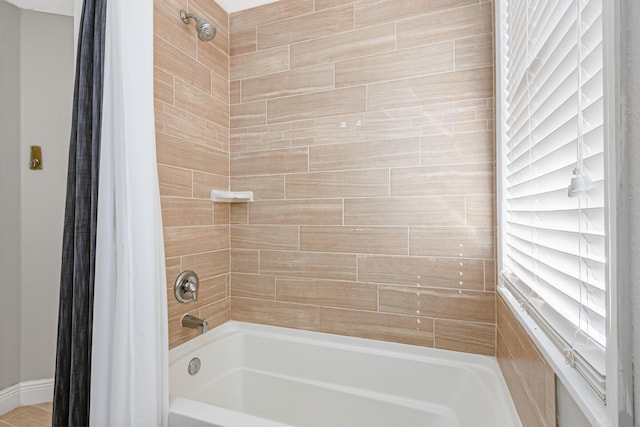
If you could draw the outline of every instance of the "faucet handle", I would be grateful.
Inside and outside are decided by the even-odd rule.
[[[182,283],[182,292],[186,294],[187,292],[191,293],[193,301],[196,302],[197,300],[197,291],[198,287],[197,283],[192,279],[194,278],[190,278],[190,279]]]
[[[188,270],[181,272],[176,280],[175,285],[175,296],[178,301],[182,303],[186,303],[192,301],[197,301],[197,294],[199,282],[198,276],[195,272]]]

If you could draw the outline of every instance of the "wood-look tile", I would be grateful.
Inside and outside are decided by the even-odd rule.
[[[187,83],[207,93],[211,92],[211,70],[160,37],[154,37],[154,65],[172,75],[177,76]]]
[[[201,0],[190,0],[190,7],[197,7],[199,12],[202,12],[202,16],[211,21],[220,29],[228,32],[228,28],[229,14],[219,5],[215,1]]]
[[[344,225],[379,225],[402,226],[460,226],[465,225],[465,202],[464,197],[456,196],[449,196],[445,197],[406,197],[378,198],[344,199]]]
[[[229,105],[224,103],[215,97],[192,86],[179,79],[176,79],[175,88],[175,105],[195,115],[199,116],[224,127],[228,126],[229,114]]]
[[[444,42],[372,56],[341,61],[335,64],[336,87],[345,87],[420,76],[449,71],[454,71],[454,47],[453,42]],[[426,60],[416,60],[416,58],[423,58]]]
[[[232,273],[230,276],[231,290],[231,297],[239,297],[263,299],[275,300],[276,292],[276,287],[275,276],[271,276],[251,274]]]
[[[476,323],[437,319],[435,321],[435,347],[441,349],[466,352],[491,356],[495,356],[496,329],[495,324]]]
[[[324,64],[322,65],[277,73],[265,76],[246,79],[242,81],[242,102],[249,102],[259,100],[282,97],[312,92],[316,92],[334,89],[334,68],[333,64]]]
[[[1,416],[0,420],[10,426],[21,427],[46,427],[51,425],[51,420],[52,416],[51,411],[35,406],[21,406]]]
[[[462,132],[472,132],[488,130],[492,130],[491,123],[487,120],[476,120],[472,121],[454,123],[453,131],[457,133]]]
[[[360,255],[358,259],[358,279],[367,282],[381,283],[416,286],[418,291],[423,287],[434,288],[445,288],[475,290],[484,290],[484,265],[482,260],[470,259],[427,258],[370,255]]]
[[[210,278],[219,276],[229,272],[230,254],[229,250],[224,249],[211,252],[204,253],[193,255],[187,255],[182,257],[182,268],[185,270],[193,270],[202,279]]]
[[[493,131],[486,131],[445,134],[436,134],[422,137],[422,155],[421,157],[422,165],[436,165],[474,163],[492,162],[495,158],[494,150],[495,142]]]
[[[234,82],[230,82],[230,103],[232,104],[236,104],[241,102],[241,81],[232,81]]]
[[[165,263],[166,280],[166,284],[168,289],[174,289],[175,281],[179,274],[183,271],[181,263],[181,257],[175,257],[173,258],[166,258]]]
[[[438,74],[368,85],[368,111],[387,110],[419,105],[438,104],[448,102],[453,102],[467,99],[488,98],[493,96],[493,67],[483,67],[469,70]]]
[[[298,278],[278,277],[276,281],[276,299],[280,301],[343,308],[348,308],[362,310],[377,310],[377,286],[373,284],[341,281]]]
[[[226,299],[206,305],[200,308],[198,317],[202,318],[207,320],[210,331],[211,330],[231,320],[231,298],[226,298]]]
[[[187,169],[177,168],[164,165],[158,163],[158,172],[160,191],[161,196],[192,197],[192,171]]]
[[[514,365],[526,387],[533,402],[541,414],[546,413],[546,407],[547,403],[546,392],[547,391],[545,374],[547,371],[547,363],[531,339],[515,317],[500,295],[497,298],[497,322],[498,328],[505,340],[506,345],[512,357]]]
[[[230,27],[232,33],[239,31],[248,29],[274,22],[285,20],[297,16],[314,12],[314,0],[289,0],[287,1],[279,1],[231,14],[230,19]]]
[[[178,227],[164,228],[165,254],[167,257],[180,256],[190,254],[196,254],[224,249],[228,248],[229,234],[228,227],[214,226],[200,226],[198,227]]]
[[[230,121],[232,129],[233,128],[253,126],[266,124],[266,113],[267,115],[266,106],[267,106],[266,101],[256,101],[258,102],[244,103],[231,105],[230,110]]]
[[[374,312],[350,310],[320,307],[320,328],[322,332],[395,342],[429,347],[433,347],[433,319],[419,316],[408,316]]]
[[[410,18],[397,22],[397,43],[399,49],[451,40],[462,39],[478,35],[489,34],[493,32],[492,23],[493,8],[491,4],[472,4],[468,6],[455,8]]]
[[[244,203],[233,203],[230,207],[230,224],[248,224],[248,204]]]
[[[328,36],[290,45],[291,53],[291,68],[299,68],[324,63],[333,63],[338,61],[389,52],[395,50],[395,24],[385,24],[385,25]]]
[[[261,251],[260,256],[260,273],[284,276],[353,281],[356,279],[356,255],[337,254],[282,251]]]
[[[407,227],[364,227],[342,226],[301,226],[300,231],[300,250],[306,251],[374,254],[391,254],[404,255],[408,254],[407,241]]]
[[[320,172],[300,174],[286,174],[285,185],[286,197],[294,199],[309,198],[324,198],[335,197],[339,198],[356,197],[386,197],[389,193],[389,173],[387,169],[377,170],[347,171],[329,172]]]
[[[230,42],[230,56],[235,56],[247,53],[251,53],[257,51],[257,26],[243,31],[238,31],[233,33]]]
[[[211,191],[215,189],[220,190],[228,190],[229,186],[229,180],[227,176],[222,175],[215,173],[198,172],[194,170],[193,177],[193,198],[211,200]]]
[[[228,175],[229,171],[228,166],[229,161],[226,153],[193,143],[162,133],[156,133],[157,161],[161,164],[223,175]]]
[[[259,274],[259,266],[260,254],[258,250],[231,249],[230,254],[230,264],[231,266],[230,271],[236,273]]]
[[[318,330],[319,324],[319,311],[318,307],[314,306],[273,301],[232,297],[231,300],[231,316],[233,320],[264,324],[276,326],[289,327],[299,329],[314,330]]]
[[[357,28],[414,17],[415,16],[458,7],[469,4],[477,3],[477,0],[433,0],[427,1],[405,0],[380,0],[373,2],[356,2],[355,20]]]
[[[163,227],[189,226],[206,225],[213,225],[213,203],[209,201],[181,198],[167,197],[161,197],[161,204]]]
[[[165,111],[156,113],[156,120],[162,122],[164,128],[157,133],[163,133],[177,138],[212,148],[226,151],[224,146],[218,143],[220,136],[214,131],[208,129],[206,120],[202,118],[182,110],[173,107],[169,105],[165,105]]]
[[[391,196],[413,196],[471,194],[490,194],[495,191],[493,186],[494,172],[492,163],[471,164],[451,166],[428,166],[415,168],[395,169],[391,170]]]
[[[285,0],[229,15],[220,7],[205,0],[168,0],[157,8],[156,37],[209,71],[208,91],[203,89],[204,80],[193,82],[194,69],[179,69],[182,64],[162,64],[154,76],[157,116],[159,175],[165,207],[169,277],[188,267],[216,282],[215,301],[202,302],[192,314],[207,317],[210,325],[236,319],[430,346],[439,347],[489,354],[496,303],[485,301],[495,288],[493,237],[494,223],[492,5],[474,0],[430,0],[429,4],[407,0],[377,0],[373,3],[348,0]],[[193,28],[178,21],[157,25],[183,6],[217,24],[219,33],[211,43],[198,43]],[[209,202],[211,189],[254,190],[256,203],[226,206]],[[176,310],[170,308],[171,346],[197,335],[180,327]],[[204,224],[205,216],[219,226],[181,227],[188,224]],[[219,236],[195,230],[226,228]],[[382,312],[376,312],[380,287]],[[427,258],[407,257],[408,250]],[[433,311],[426,315],[416,302]]]
[[[332,90],[268,100],[267,114],[268,124],[290,121],[310,119],[323,117],[357,113],[366,111],[367,88],[364,86]]]
[[[246,54],[234,56],[230,58],[230,80],[237,80],[264,75],[285,71],[289,69],[289,50],[288,46],[283,46],[270,49],[268,49]]]
[[[188,0],[166,0],[162,1],[154,1],[153,3],[154,9],[162,9],[170,15],[182,9],[186,10],[188,6]],[[158,32],[158,29],[162,30],[163,27],[158,26],[154,21],[154,29]]]
[[[154,7],[154,38],[160,37],[169,42],[182,52],[196,59],[197,37],[194,37],[193,29],[183,24],[182,21],[175,18],[179,17],[179,13],[174,13],[181,9],[177,8],[173,14],[168,11],[158,7]]]
[[[311,39],[316,38],[320,35],[329,35],[348,31],[353,29],[354,16],[354,9],[352,5],[345,5],[347,6],[318,11],[312,14],[302,15],[286,20],[262,25],[257,28],[257,45],[259,50],[277,46],[286,45]]]
[[[231,153],[231,176],[235,177],[265,174],[275,174],[305,172],[308,170],[308,147],[286,149]]]
[[[198,61],[203,64],[216,74],[228,81],[229,71],[229,62],[227,54],[209,43],[198,43]],[[216,39],[220,36],[217,32],[215,39]]]
[[[455,70],[461,70],[479,67],[492,66],[494,61],[493,48],[493,33],[479,36],[455,41]]]
[[[466,201],[466,213],[467,225],[472,226],[476,226],[495,227],[496,225],[494,211],[495,213],[496,206],[495,195],[470,195],[465,197]]]
[[[309,148],[309,171],[351,170],[356,169],[365,169],[407,167],[419,165],[420,161],[420,138],[408,138],[407,139],[372,141],[356,143],[313,146]]]
[[[384,312],[412,315],[418,315],[443,319],[485,323],[495,323],[495,293],[489,292],[464,290],[454,290],[399,286],[379,286],[379,311]]]
[[[309,199],[305,200],[261,201],[254,201],[249,207],[249,224],[284,225],[294,224],[301,225],[338,225],[342,224],[342,201],[338,199]]]
[[[315,10],[317,11],[325,9],[344,5],[354,3],[354,0],[315,0]]]
[[[515,362],[512,356],[509,352],[502,334],[498,331],[497,335],[496,356],[510,393],[519,416],[524,426],[536,426],[553,427],[557,423],[547,424],[545,418],[535,404],[528,389],[526,388],[526,384],[519,374],[515,367]]]
[[[438,227],[416,228],[412,227],[409,231],[409,251],[410,255],[419,256],[429,256],[452,257],[481,258],[490,259],[494,257],[494,241],[495,231],[493,228],[475,227]]]
[[[231,177],[230,181],[231,189],[234,191],[253,191],[254,196],[254,200],[283,199],[285,188],[284,183],[285,179],[284,175],[273,175],[269,176],[243,177]]]
[[[213,203],[214,209],[214,225],[230,225],[230,204],[225,202],[220,203]]]
[[[246,249],[262,249],[285,250],[298,250],[299,246],[298,235],[298,226],[292,226],[251,225],[232,225],[230,230],[231,236],[230,242],[231,248]]]
[[[43,409],[51,413],[53,408],[53,403],[51,402],[46,402],[42,403],[33,405],[41,409]]]
[[[173,105],[174,96],[173,76],[168,73],[157,67],[154,67],[154,99],[162,101]]]

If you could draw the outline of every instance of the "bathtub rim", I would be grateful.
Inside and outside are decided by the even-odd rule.
[[[241,333],[270,338],[284,339],[288,341],[322,346],[371,354],[382,354],[386,356],[407,358],[412,360],[429,361],[437,361],[452,366],[464,367],[471,366],[475,368],[479,367],[486,371],[493,373],[498,366],[496,357],[483,355],[409,344],[321,332],[237,321],[231,320],[213,329],[208,332],[177,346],[170,350],[169,365],[203,347],[226,337]]]

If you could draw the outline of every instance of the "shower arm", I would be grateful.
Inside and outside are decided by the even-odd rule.
[[[180,17],[182,21],[186,24],[189,24],[189,20],[192,19],[196,20],[197,22],[197,17],[194,15],[183,10],[181,10],[180,13]]]

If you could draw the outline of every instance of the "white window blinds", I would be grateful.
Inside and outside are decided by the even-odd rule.
[[[501,148],[502,198],[501,227],[502,279],[565,354],[569,363],[580,371],[603,399],[605,395],[606,298],[604,194],[602,0],[503,0],[502,75],[504,80],[505,132]]]

